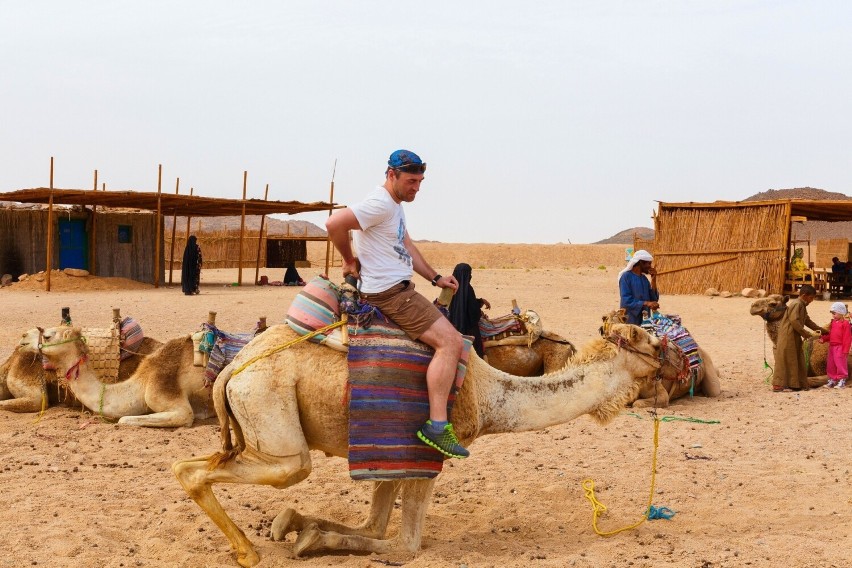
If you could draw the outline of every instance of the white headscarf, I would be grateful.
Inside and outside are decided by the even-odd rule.
[[[639,261],[644,261],[653,262],[653,256],[644,249],[639,250],[634,252],[634,253],[627,265],[618,275],[618,281],[620,281],[622,275],[629,271],[631,271],[634,267]]]
[[[841,302],[836,302],[831,305],[830,312],[842,315],[847,315],[847,309],[845,305]]]

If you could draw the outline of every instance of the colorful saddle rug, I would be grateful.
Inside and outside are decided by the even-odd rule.
[[[123,360],[135,354],[145,338],[141,325],[137,321],[130,317],[125,317],[120,324],[120,344],[121,352],[120,359]]]
[[[698,352],[698,345],[686,328],[682,326],[680,316],[672,314],[664,315],[658,313],[654,313],[647,319],[643,320],[641,327],[647,331],[658,337],[666,337],[670,341],[677,345],[689,362],[689,366],[691,370],[696,370],[703,362]]]
[[[437,476],[442,469],[444,455],[418,440],[416,433],[429,417],[429,403],[426,385],[426,370],[434,352],[430,347],[420,342],[412,341],[396,324],[375,318],[369,328],[350,327],[348,359],[349,371],[349,472],[353,480],[428,479]],[[456,392],[461,385],[466,373],[472,338],[465,337],[465,347],[457,367],[456,382],[448,402],[448,412],[450,416]]]
[[[480,318],[479,323],[480,333],[483,340],[511,334],[517,335],[525,333],[525,329],[521,320],[514,314],[507,315],[492,319]]]
[[[296,296],[287,311],[286,322],[298,335],[304,335],[327,326],[340,320],[339,301],[339,289],[327,279],[318,276],[308,282]],[[327,335],[319,334],[309,340],[320,344],[326,339]]]
[[[209,349],[209,358],[204,373],[204,385],[211,388],[223,368],[228,365],[245,345],[253,339],[257,332],[247,333],[237,333],[235,334],[227,333],[208,323],[201,324],[207,333],[213,333],[213,338],[212,345]]]

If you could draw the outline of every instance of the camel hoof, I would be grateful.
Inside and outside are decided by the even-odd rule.
[[[271,537],[273,541],[283,541],[288,533],[299,530],[298,513],[292,509],[286,509],[277,515],[274,519],[271,528]]]
[[[237,563],[244,568],[250,568],[254,566],[260,562],[260,558],[253,548],[250,548],[242,554],[238,554]]]
[[[316,523],[312,523],[302,530],[299,535],[293,548],[294,554],[297,557],[306,552],[319,541],[321,535],[321,531]]]

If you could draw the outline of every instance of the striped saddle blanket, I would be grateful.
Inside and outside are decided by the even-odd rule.
[[[492,338],[497,338],[497,336],[518,335],[526,333],[525,327],[520,319],[515,314],[508,314],[508,315],[496,318],[488,319],[483,317],[479,321],[479,327],[481,336],[484,340]]]
[[[434,352],[429,346],[412,340],[395,324],[375,318],[368,329],[349,327],[350,339],[348,358],[350,395],[349,400],[349,469],[352,480],[424,479],[433,478],[441,471],[444,457],[441,453],[424,444],[417,438],[416,433],[429,417],[429,404],[426,383],[426,370]],[[448,402],[448,411],[451,415],[456,390],[460,387],[466,373],[472,338],[465,337],[465,347],[457,367],[456,382]]]
[[[213,341],[209,353],[209,358],[204,373],[204,385],[211,388],[219,374],[234,358],[239,351],[255,336],[256,332],[248,333],[227,333],[208,323],[201,324],[205,331],[213,334]]]
[[[672,314],[664,315],[657,313],[653,313],[650,318],[643,320],[641,327],[657,337],[666,337],[670,341],[677,345],[689,362],[689,368],[693,370],[697,369],[703,362],[698,351],[698,346],[694,339],[686,328],[682,325],[680,316]]]

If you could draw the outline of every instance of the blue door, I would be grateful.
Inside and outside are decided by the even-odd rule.
[[[71,268],[88,269],[88,255],[87,236],[85,228],[85,220],[80,219],[58,220],[59,235],[59,269]]]

